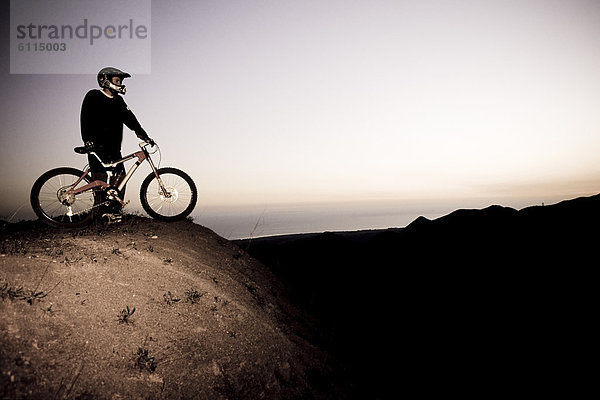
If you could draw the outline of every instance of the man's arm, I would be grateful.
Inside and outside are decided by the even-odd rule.
[[[151,140],[146,132],[142,127],[137,118],[125,103],[123,100],[123,108],[124,106],[123,115],[123,121],[126,126],[133,131],[134,131],[137,137],[143,140]]]

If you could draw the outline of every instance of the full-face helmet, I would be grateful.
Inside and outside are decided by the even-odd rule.
[[[98,83],[101,88],[107,88],[117,93],[124,94],[126,93],[126,88],[124,84],[117,85],[112,82],[112,78],[116,76],[121,78],[121,80],[131,77],[131,75],[116,68],[112,67],[105,67],[98,72],[97,79]]]

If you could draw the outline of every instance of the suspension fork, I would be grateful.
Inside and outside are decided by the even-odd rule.
[[[163,195],[168,198],[170,195],[167,191],[163,182],[159,174],[158,173],[158,169],[157,169],[145,148],[142,150],[144,153],[145,158],[148,162],[158,182],[159,186],[160,189]],[[144,160],[140,160],[140,162],[142,161]]]

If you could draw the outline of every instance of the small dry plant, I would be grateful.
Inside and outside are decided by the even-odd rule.
[[[130,319],[135,312],[135,307],[131,309],[127,306],[126,307],[126,308],[122,310],[121,311],[118,315],[117,321],[120,323],[128,323],[132,322]]]
[[[149,370],[150,372],[154,372],[157,366],[154,356],[149,356],[149,351],[144,347],[138,347],[137,352],[132,361],[133,361],[134,367],[143,370]]]

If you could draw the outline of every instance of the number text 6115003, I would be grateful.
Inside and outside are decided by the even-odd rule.
[[[18,51],[23,52],[53,52],[66,51],[67,47],[66,43],[62,42],[58,43],[58,42],[54,43],[44,42],[39,43],[35,42],[22,42],[17,44]]]

